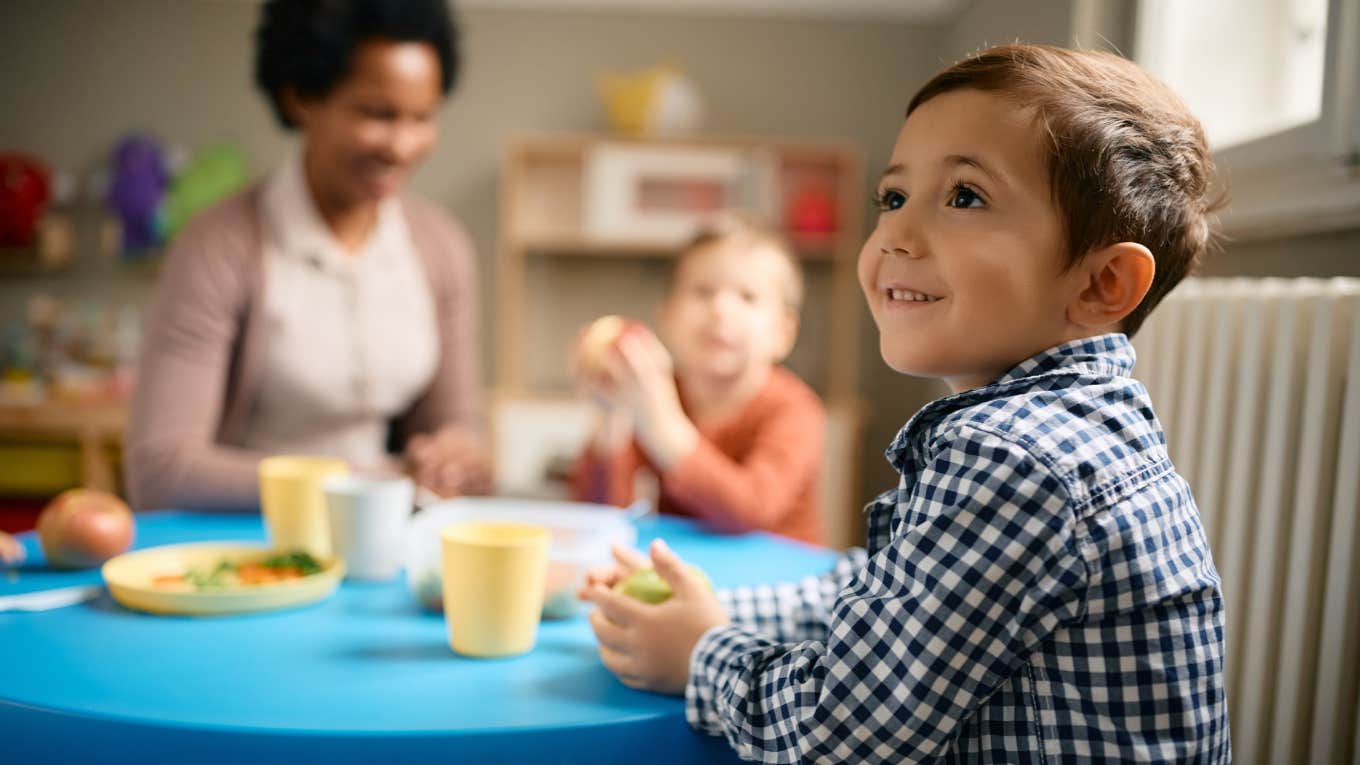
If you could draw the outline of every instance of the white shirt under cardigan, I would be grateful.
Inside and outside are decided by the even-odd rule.
[[[360,251],[348,252],[336,241],[315,207],[303,175],[301,154],[280,166],[266,182],[261,194],[265,277],[266,363],[258,399],[247,426],[243,447],[267,452],[327,455],[343,458],[355,466],[377,465],[384,461],[388,420],[403,411],[430,384],[438,363],[438,332],[429,286],[399,203],[392,197],[380,203],[376,224]]]

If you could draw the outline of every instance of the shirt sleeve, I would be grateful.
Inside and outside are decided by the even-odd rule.
[[[263,454],[222,445],[216,441],[223,410],[233,350],[239,345],[246,304],[248,270],[240,266],[248,258],[235,223],[218,211],[209,211],[193,221],[169,248],[148,321],[125,441],[127,492],[135,508],[224,509],[252,508],[258,504],[257,464]]]
[[[816,640],[825,641],[828,631],[832,606],[838,594],[865,565],[866,554],[863,548],[854,548],[843,554],[831,570],[819,576],[812,576],[799,581],[717,591],[717,598],[731,616],[733,622],[781,643]]]
[[[701,437],[695,448],[661,477],[664,487],[671,498],[714,527],[734,531],[776,528],[797,505],[798,494],[807,484],[789,477],[810,475],[821,470],[825,432],[825,412],[817,406],[799,406],[793,403],[778,408],[757,425],[760,429],[753,447],[740,460],[728,456],[717,445]]]
[[[692,656],[687,693],[687,718],[700,731],[723,734],[741,756],[766,762],[932,762],[944,753],[961,725],[1023,662],[1026,654],[1062,624],[1079,619],[1085,608],[1086,568],[1075,537],[1068,491],[1052,470],[1011,439],[970,428],[940,452],[914,483],[903,528],[838,596],[831,607],[827,640],[782,643],[737,624],[716,628],[703,635]]]

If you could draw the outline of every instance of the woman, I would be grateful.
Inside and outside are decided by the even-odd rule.
[[[272,0],[265,4],[257,37],[256,80],[282,125],[301,134],[299,151],[261,183],[199,215],[170,247],[148,328],[126,445],[128,495],[135,507],[225,508],[257,505],[257,462],[270,453],[328,454],[344,458],[357,468],[405,469],[423,486],[442,495],[485,492],[491,471],[480,433],[475,253],[463,229],[436,206],[398,191],[436,142],[436,111],[455,83],[458,67],[456,30],[444,0]]]

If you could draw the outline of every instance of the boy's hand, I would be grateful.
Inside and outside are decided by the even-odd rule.
[[[729,623],[729,617],[705,582],[682,562],[662,540],[656,540],[651,547],[651,564],[672,589],[672,596],[660,604],[647,604],[615,591],[604,584],[610,577],[593,579],[582,592],[582,597],[597,604],[588,617],[599,643],[599,653],[604,663],[624,684],[637,689],[675,695],[682,695],[688,680],[690,656],[700,637],[711,628]],[[615,552],[621,566],[611,572],[616,583],[625,568],[645,566],[647,562],[639,555],[629,558],[621,557]]]
[[[651,566],[647,557],[630,548],[615,544],[610,547],[615,561],[613,565],[591,570],[587,572],[585,585],[578,591],[578,598],[587,599],[587,592],[596,584],[611,589],[619,582],[636,571]]]

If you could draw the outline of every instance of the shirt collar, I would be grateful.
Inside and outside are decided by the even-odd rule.
[[[1046,381],[1059,376],[1076,376],[1105,378],[1130,376],[1136,360],[1136,353],[1127,336],[1122,333],[1111,333],[1069,341],[1043,351],[1018,363],[990,384],[943,397],[928,404],[918,411],[898,433],[885,453],[888,460],[899,472],[903,472],[913,445],[921,440],[921,434],[953,412],[996,398],[1042,387]]]
[[[313,265],[331,270],[349,269],[356,258],[337,242],[316,207],[305,181],[302,152],[297,151],[273,173],[265,185],[264,197],[267,219],[280,253],[285,256],[304,259]],[[396,197],[389,197],[379,204],[377,222],[358,255],[368,257],[403,244],[405,240],[404,221]]]

